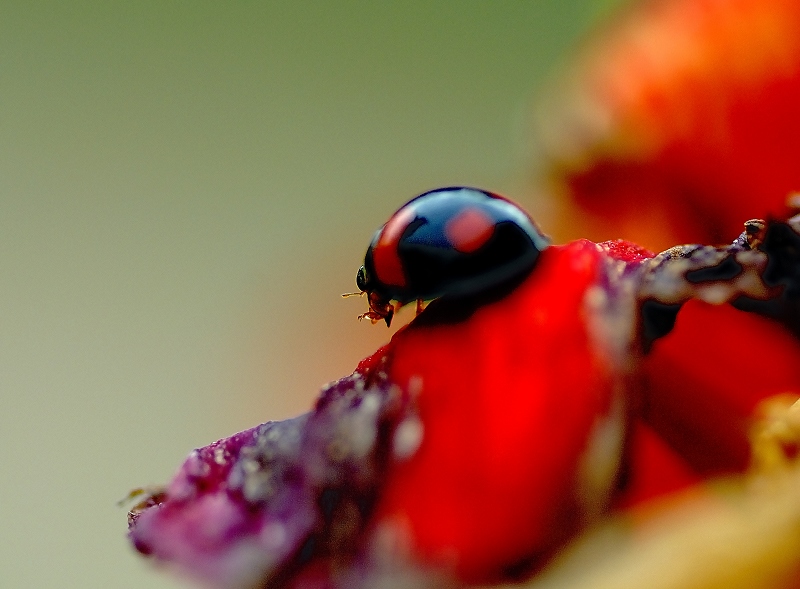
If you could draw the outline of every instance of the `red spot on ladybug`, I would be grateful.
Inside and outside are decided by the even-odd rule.
[[[494,231],[495,223],[493,219],[477,208],[468,208],[447,222],[445,226],[445,234],[455,250],[467,254],[476,251],[490,239]]]
[[[400,211],[393,216],[380,231],[377,241],[372,250],[374,262],[378,280],[384,284],[402,288],[406,286],[406,279],[401,260],[398,254],[397,245],[404,232],[414,217],[414,209],[408,208]]]
[[[356,282],[360,292],[367,293],[370,310],[361,316],[376,322],[383,319],[389,326],[395,309],[412,301],[472,297],[524,277],[533,269],[540,253],[550,243],[521,208],[501,196],[474,188],[451,187],[434,190],[418,196],[399,209],[376,233],[366,253],[364,264],[358,271]]]

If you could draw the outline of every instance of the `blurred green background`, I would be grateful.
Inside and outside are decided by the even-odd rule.
[[[537,204],[526,197],[525,127],[528,108],[536,89],[583,32],[613,3],[602,1],[256,3],[252,2],[7,2],[0,9],[0,442],[4,449],[0,480],[0,587],[177,587],[181,583],[136,556],[125,541],[125,511],[114,504],[135,486],[166,481],[190,450],[267,420],[289,417],[308,409],[322,383],[347,374],[391,334],[384,326],[355,321],[367,302],[338,296],[355,288],[354,275],[373,232],[403,201],[424,190],[453,183],[483,186],[519,199],[535,216]]]

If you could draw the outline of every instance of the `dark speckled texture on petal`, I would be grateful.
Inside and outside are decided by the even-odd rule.
[[[311,560],[346,559],[354,553],[354,538],[371,510],[394,424],[406,407],[398,388],[390,386],[383,371],[385,352],[378,351],[372,365],[325,388],[313,412],[282,422],[269,422],[192,452],[158,501],[143,502],[130,516],[130,537],[138,551],[168,563],[213,587],[256,587],[265,584],[278,586]]]

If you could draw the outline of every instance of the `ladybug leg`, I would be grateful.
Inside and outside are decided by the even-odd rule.
[[[800,457],[800,394],[786,393],[765,399],[756,409],[756,421],[751,432],[751,450],[752,470],[757,473],[773,472],[797,462]]]
[[[370,320],[373,325],[386,317],[374,311],[368,311],[364,313],[357,316],[358,320],[360,321],[366,318]]]
[[[386,314],[383,318],[386,322],[387,328],[390,327],[391,323],[395,310],[394,308],[390,308]],[[373,321],[373,323],[375,322],[377,321]]]

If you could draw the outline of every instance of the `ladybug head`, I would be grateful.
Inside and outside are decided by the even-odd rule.
[[[358,317],[361,318],[367,317],[374,323],[381,320],[386,322],[387,327],[390,327],[394,311],[394,307],[391,303],[390,299],[375,290],[376,286],[365,266],[361,266],[357,272],[356,281],[357,287],[362,294],[366,293],[368,297],[369,311]]]
[[[369,280],[365,266],[361,266],[357,272],[356,281],[357,288],[362,292],[367,292],[369,289]]]

